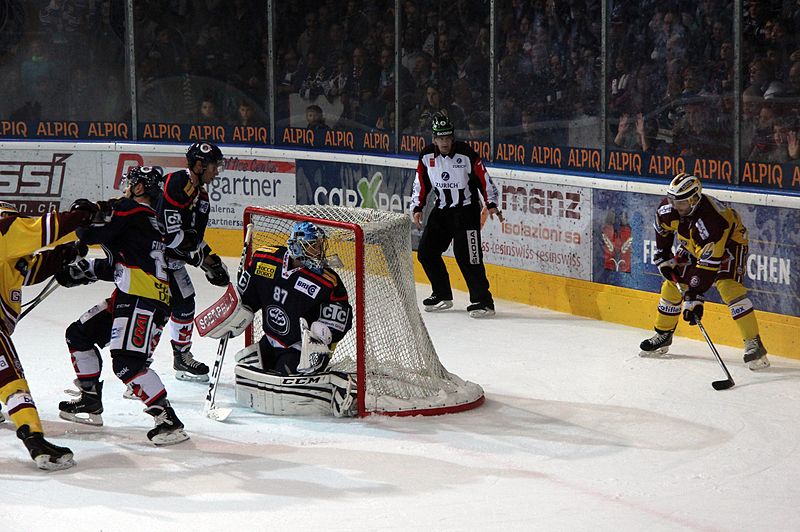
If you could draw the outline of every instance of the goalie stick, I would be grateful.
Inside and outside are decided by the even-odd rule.
[[[230,334],[227,334],[220,340],[204,405],[203,414],[209,418],[216,421],[224,421],[232,412],[232,408],[220,408],[214,406],[216,392],[221,372],[222,363],[225,355]],[[249,244],[252,237],[253,225],[252,223],[247,226],[239,265],[237,271],[237,283],[242,274]]]
[[[695,320],[697,325],[720,366],[726,375],[727,379],[721,380],[713,381],[712,386],[715,390],[719,391],[728,389],[734,386],[735,383],[721,357],[702,324],[700,319],[695,316]],[[685,292],[673,274],[673,280],[682,298],[685,296]]]

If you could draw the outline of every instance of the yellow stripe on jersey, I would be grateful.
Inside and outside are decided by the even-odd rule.
[[[161,302],[168,305],[170,302],[170,297],[169,284],[138,268],[132,268],[126,265],[118,263],[115,267],[115,284],[122,291],[128,294],[142,297]]]

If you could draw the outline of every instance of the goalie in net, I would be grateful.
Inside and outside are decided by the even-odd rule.
[[[352,326],[353,317],[346,287],[337,273],[326,265],[327,238],[323,229],[311,222],[299,221],[293,225],[285,246],[265,246],[255,250],[237,285],[237,303],[228,313],[228,317],[206,334],[216,338],[240,335],[251,322],[255,313],[260,311],[263,337],[236,353],[236,400],[262,413],[296,415],[321,414],[353,415],[353,386],[348,392],[348,375],[326,372],[331,352]]]

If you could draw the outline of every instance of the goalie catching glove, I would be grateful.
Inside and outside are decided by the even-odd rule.
[[[297,369],[297,374],[308,375],[318,373],[324,370],[327,366],[330,360],[330,344],[332,340],[332,334],[329,327],[318,321],[313,322],[310,327],[304,318],[300,318],[300,324],[302,340],[301,354]]]

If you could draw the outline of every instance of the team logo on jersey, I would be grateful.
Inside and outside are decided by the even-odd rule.
[[[240,293],[244,293],[247,289],[250,279],[250,272],[244,271],[238,280],[237,284],[238,290],[239,288]]]
[[[702,239],[704,240],[708,239],[708,238],[710,234],[706,226],[702,220],[703,219],[698,219],[695,225]]]
[[[267,323],[270,329],[281,335],[286,335],[289,331],[289,319],[285,311],[279,306],[272,305],[267,307],[266,311],[267,319]]]
[[[429,160],[429,165],[431,168],[435,167],[435,157],[431,157]]]
[[[10,301],[13,303],[18,303],[22,301],[22,295],[21,290],[17,289],[12,289],[9,294],[10,296]]]
[[[302,278],[298,278],[294,286],[295,289],[307,295],[313,299],[315,299],[320,289],[319,285]]]
[[[171,209],[165,209],[164,214],[164,219],[167,233],[172,233],[176,232],[180,230],[181,224],[181,217],[179,211]]]
[[[204,213],[204,214],[209,212],[210,208],[210,203],[207,201],[200,201],[198,205],[198,208],[199,212]]]
[[[271,264],[263,263],[258,263],[256,267],[255,274],[266,278],[273,279],[276,272],[277,266]]]
[[[441,173],[441,179],[444,181],[448,181],[450,178],[450,176],[448,172],[445,171]]]

